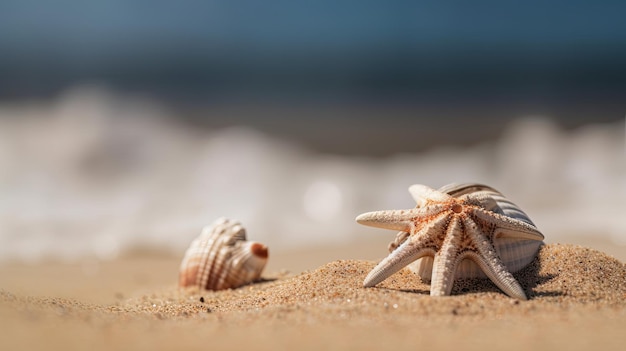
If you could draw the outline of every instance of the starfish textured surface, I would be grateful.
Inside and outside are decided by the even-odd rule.
[[[530,242],[538,248],[544,237],[522,211],[495,190],[486,186],[470,184],[446,186],[438,191],[423,185],[412,185],[409,191],[417,203],[417,208],[405,210],[393,210],[370,212],[359,215],[356,219],[358,223],[381,228],[399,230],[398,239],[391,245],[394,250],[370,272],[363,283],[366,288],[374,286],[411,263],[423,257],[433,257],[430,296],[444,296],[450,294],[459,265],[466,259],[473,261],[487,277],[509,296],[523,300],[527,299],[524,290],[515,279],[496,250],[495,241],[511,239],[516,243]],[[516,216],[509,213],[520,214]]]

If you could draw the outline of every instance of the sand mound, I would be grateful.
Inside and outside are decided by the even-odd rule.
[[[402,270],[374,288],[361,288],[362,280],[376,262],[348,260],[335,261],[311,271],[290,277],[268,277],[265,281],[233,290],[211,292],[176,288],[174,278],[171,286],[110,305],[87,304],[73,299],[23,296],[0,290],[0,328],[8,337],[0,341],[1,349],[47,348],[67,350],[69,345],[77,349],[147,348],[158,349],[254,348],[259,349],[293,348],[316,349],[376,348],[413,349],[420,347],[477,349],[494,348],[521,349],[552,349],[556,347],[620,349],[620,336],[626,326],[626,265],[600,252],[581,247],[566,245],[547,245],[542,248],[537,259],[516,276],[530,297],[530,301],[518,301],[505,296],[487,279],[468,279],[457,282],[451,297],[433,298],[429,296],[429,286],[408,270]]]
[[[421,282],[419,277],[405,269],[373,288],[362,288],[363,279],[376,263],[365,261],[342,260],[329,263],[315,270],[295,277],[257,284],[233,292],[208,292],[188,291],[190,297],[200,296],[213,311],[241,311],[278,306],[288,307],[359,306],[363,308],[380,305],[384,307],[401,303],[405,306],[415,306],[426,310],[435,309],[437,305],[455,306],[462,300],[482,301],[480,305],[497,304],[520,304],[499,291],[497,287],[487,279],[462,279],[455,283],[452,297],[434,299],[429,296],[430,286]],[[525,288],[531,301],[522,304],[548,303],[559,306],[570,304],[604,306],[625,306],[626,286],[626,265],[603,253],[583,247],[553,244],[542,247],[537,259],[530,265],[514,275]]]
[[[133,298],[114,306],[101,306],[81,303],[77,301],[51,298],[19,297],[6,292],[1,292],[0,297],[4,303],[11,302],[67,313],[84,310],[127,315],[152,315],[156,318],[184,318],[200,314],[212,314],[224,317],[235,312],[249,312],[257,315],[278,313],[282,314],[300,309],[307,310],[324,320],[336,314],[327,314],[328,310],[348,312],[356,311],[379,318],[381,312],[400,308],[422,314],[451,314],[457,316],[467,315],[488,317],[488,310],[499,309],[509,306],[518,306],[516,312],[527,312],[541,304],[555,308],[565,308],[573,305],[603,307],[626,307],[626,264],[600,252],[579,246],[553,244],[544,246],[533,263],[515,275],[528,294],[530,301],[520,302],[509,298],[487,279],[464,279],[456,281],[451,297],[433,298],[429,296],[429,285],[421,282],[418,276],[405,269],[397,273],[374,288],[362,288],[362,282],[365,276],[374,266],[376,262],[349,260],[334,261],[316,269],[293,277],[280,278],[270,277],[261,282],[237,289],[214,292],[191,289],[181,290],[172,286],[159,291]]]

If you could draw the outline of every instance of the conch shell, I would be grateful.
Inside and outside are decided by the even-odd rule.
[[[202,289],[211,290],[218,290],[236,288],[259,279],[268,257],[268,247],[258,242],[246,241],[246,231],[239,222],[224,218],[220,218],[210,225],[204,227],[199,237],[195,239],[187,250],[180,266],[179,287],[197,286]]]

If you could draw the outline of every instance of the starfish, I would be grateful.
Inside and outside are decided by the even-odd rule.
[[[511,297],[523,300],[527,299],[523,289],[506,267],[494,246],[494,240],[510,238],[515,242],[541,242],[544,237],[522,211],[495,190],[486,186],[476,185],[457,186],[453,185],[447,193],[442,190],[438,191],[423,185],[412,185],[408,190],[417,203],[416,208],[405,210],[391,210],[370,212],[359,215],[356,219],[358,223],[370,226],[401,231],[396,242],[389,246],[394,250],[373,269],[365,278],[364,287],[373,287],[412,262],[424,257],[434,257],[431,280],[430,296],[443,296],[450,295],[458,267],[463,260],[468,259],[476,263],[482,272],[505,293]],[[505,214],[504,209],[518,213],[525,216],[513,216]]]

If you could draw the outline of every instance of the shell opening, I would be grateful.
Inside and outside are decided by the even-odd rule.
[[[266,259],[268,256],[268,247],[260,243],[258,243],[254,242],[251,246],[250,251],[251,249],[252,254],[260,258]]]

